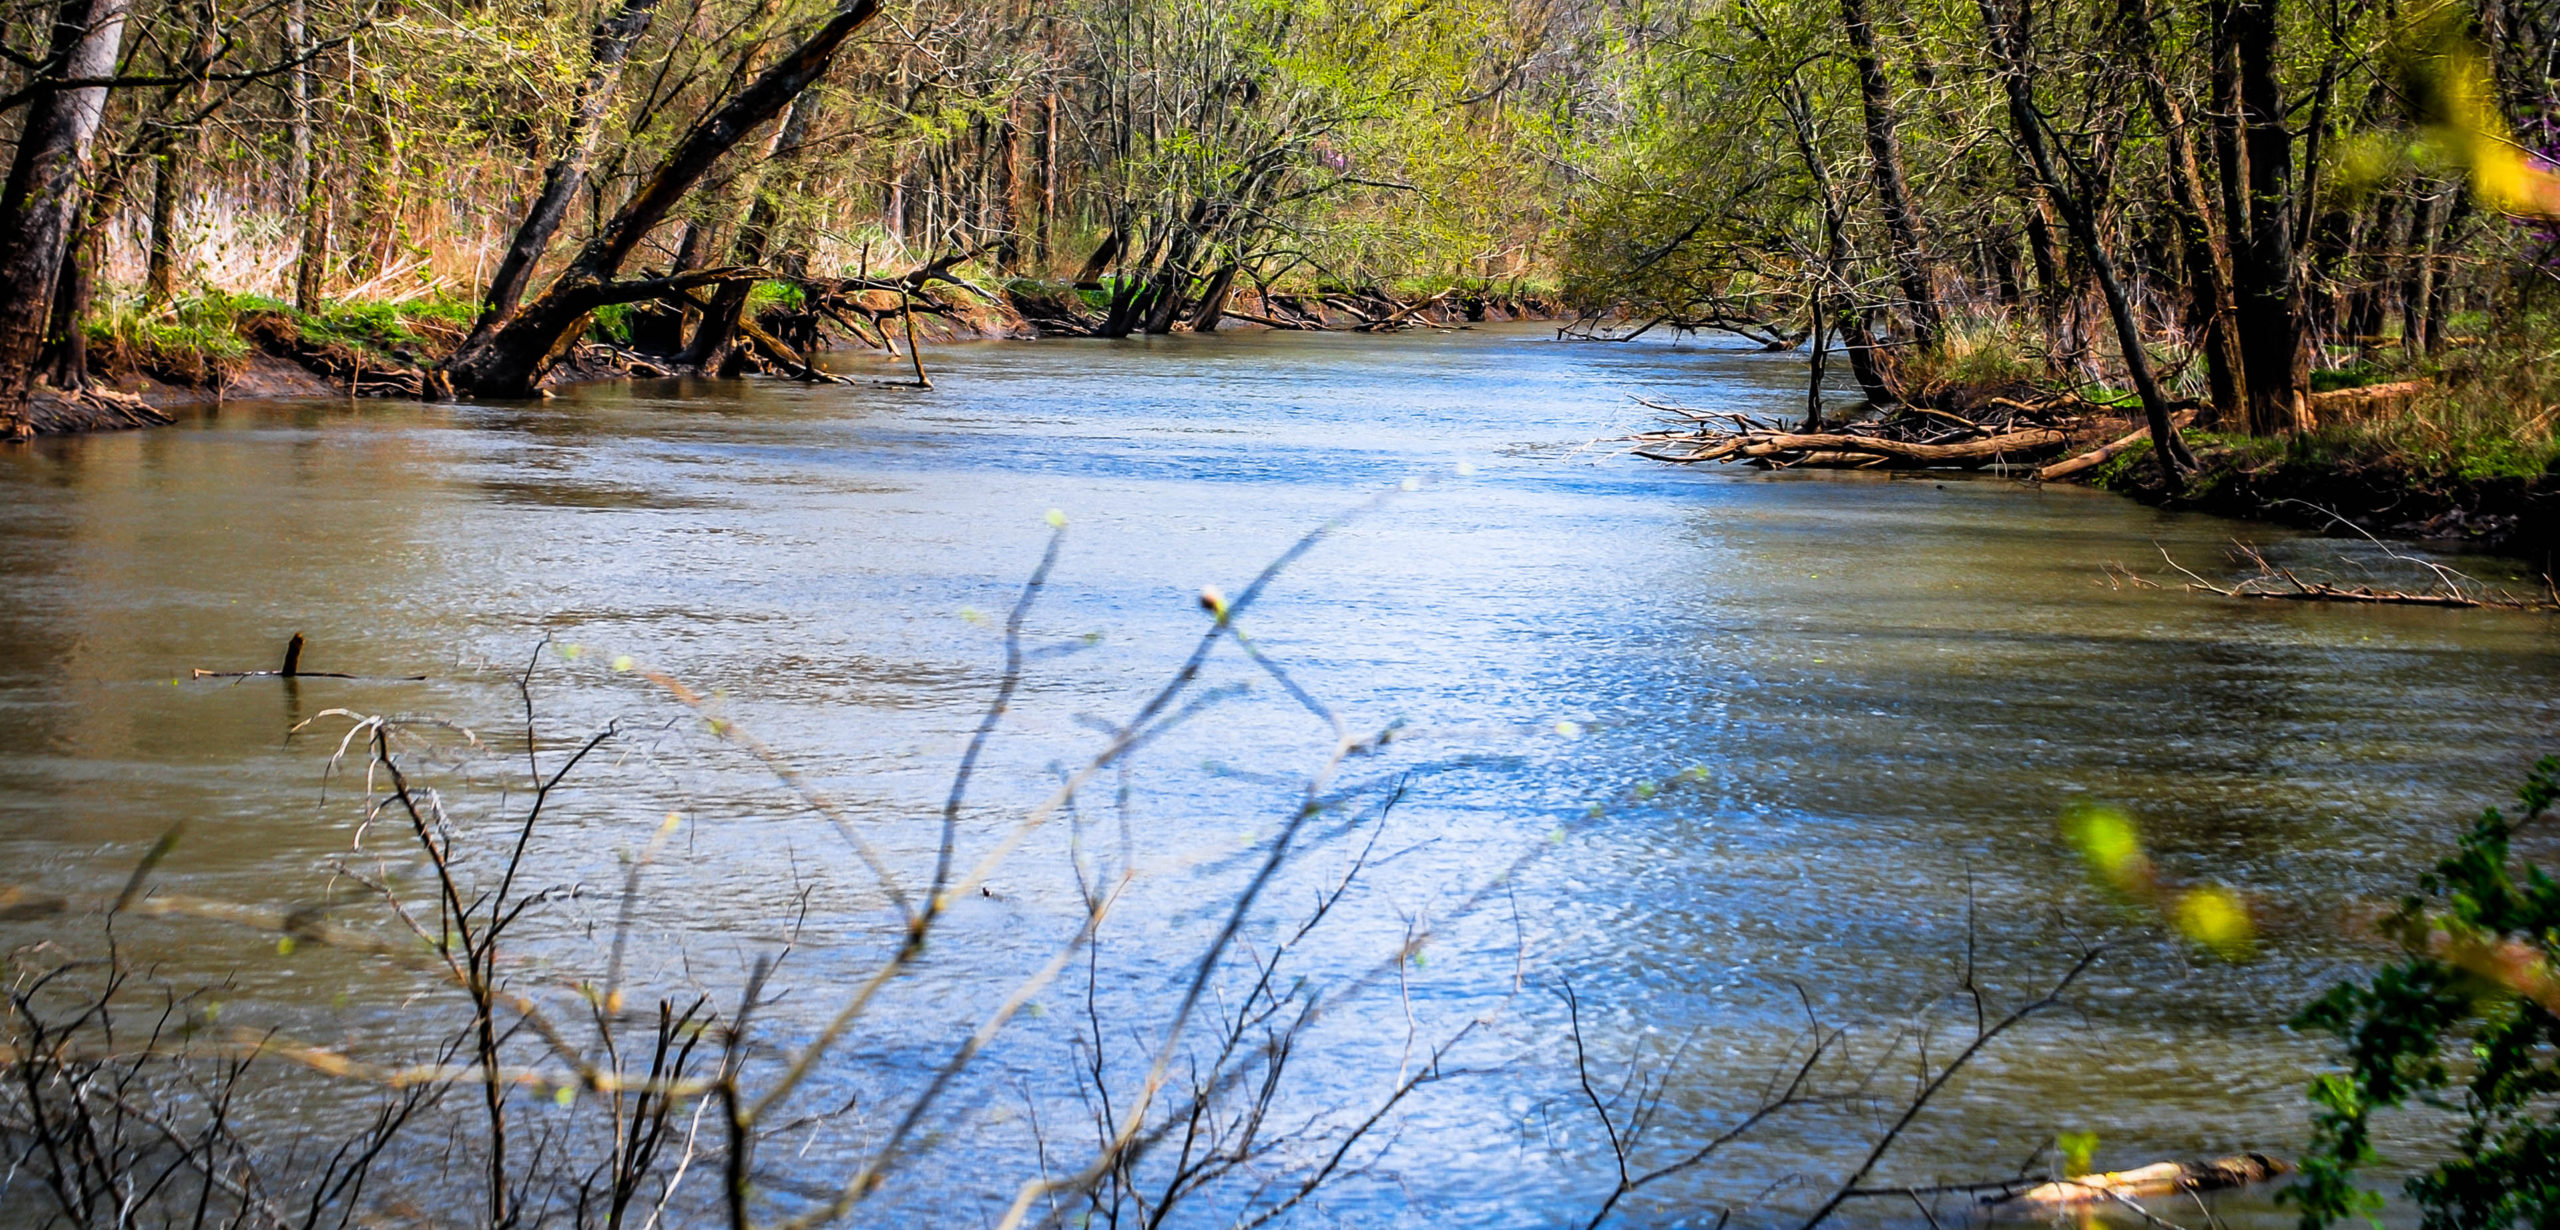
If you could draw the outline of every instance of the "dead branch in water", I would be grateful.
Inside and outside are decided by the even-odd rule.
[[[2225,586],[2211,582],[2183,566],[2160,547],[2161,555],[2171,568],[2188,578],[2187,590],[2237,598],[2550,612],[2560,609],[2560,602],[2548,597],[2523,598],[2508,592],[2465,589],[2452,578],[2461,575],[2429,562],[2415,560],[2384,548],[2392,557],[2436,571],[2440,584],[2430,591],[2411,591],[2303,580],[2291,570],[2272,564],[2252,545],[2235,542],[2236,554],[2258,568],[2258,574]]]
[[[1985,1194],[1984,1204],[2016,1202],[2048,1206],[2076,1206],[2122,1199],[2126,1197],[2220,1190],[2246,1186],[2291,1172],[2294,1168],[2283,1160],[2254,1152],[2189,1163],[2162,1162],[2127,1170],[2080,1175],[2046,1182],[2020,1190]]]
[[[191,678],[248,678],[255,677],[360,679],[365,677],[341,672],[305,671],[299,668],[301,656],[306,643],[304,635],[297,631],[289,641],[280,668],[272,670],[218,671],[197,668],[192,670]],[[424,681],[427,675],[389,677],[395,681]]]

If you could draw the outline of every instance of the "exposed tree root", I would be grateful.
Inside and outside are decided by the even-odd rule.
[[[126,429],[169,424],[175,419],[136,396],[91,384],[81,389],[57,392],[40,391],[31,405],[32,434],[43,435]]]

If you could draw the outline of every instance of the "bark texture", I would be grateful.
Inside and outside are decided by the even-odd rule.
[[[29,101],[5,187],[0,187],[0,438],[23,438],[34,433],[30,406],[37,363],[44,346],[54,295],[82,199],[83,180],[106,103],[106,86],[43,90]],[[56,80],[104,78],[115,72],[130,0],[64,0],[57,8],[47,56],[39,75]]]

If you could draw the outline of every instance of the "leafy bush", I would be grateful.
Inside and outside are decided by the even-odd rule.
[[[798,283],[776,280],[756,282],[748,296],[747,311],[751,315],[776,306],[795,312],[805,310],[805,296]]]
[[[2560,1224],[2560,1015],[2560,973],[2560,883],[2512,851],[2514,835],[2541,820],[2560,797],[2560,757],[2535,764],[2519,794],[2523,815],[2513,820],[2490,808],[2385,923],[2403,956],[2363,981],[2340,984],[2300,1014],[2295,1026],[2328,1032],[2346,1047],[2347,1070],[2314,1081],[2314,1141],[2303,1162],[2303,1179],[2285,1194],[2302,1208],[2304,1230],[2379,1209],[2381,1196],[2355,1186],[2356,1172],[2379,1159],[2370,1137],[2374,1113],[2415,1102],[2460,1113],[2453,1156],[2408,1180],[2404,1188],[2421,1208],[2425,1230],[2488,1230]]]
[[[631,337],[630,319],[632,310],[629,304],[612,304],[596,309],[591,318],[589,333],[594,339],[619,345],[629,345]]]

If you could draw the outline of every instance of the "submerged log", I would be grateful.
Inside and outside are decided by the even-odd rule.
[[[2012,1194],[2002,1193],[1985,1197],[1986,1204],[2016,1202],[2049,1207],[2065,1207],[2118,1200],[2132,1197],[2227,1189],[2249,1185],[2290,1172],[2293,1168],[2282,1160],[2252,1152],[2205,1161],[2187,1163],[2161,1162],[2129,1170],[2082,1175],[2045,1183]]]

